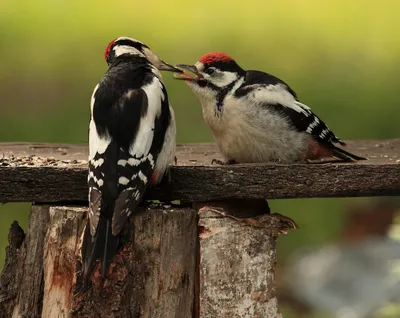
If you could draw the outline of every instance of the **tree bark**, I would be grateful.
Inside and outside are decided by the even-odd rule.
[[[124,235],[131,243],[131,237],[134,236],[134,244],[128,243],[116,257],[116,262],[111,265],[111,272],[104,286],[100,289],[101,282],[99,277],[95,275],[92,289],[75,296],[73,300],[73,310],[72,317],[146,317],[156,318],[171,317],[184,318],[192,316],[194,300],[194,284],[196,268],[196,256],[197,222],[196,211],[191,209],[174,207],[169,209],[152,209],[133,218],[133,227],[126,227]]]
[[[245,206],[246,200],[239,203],[235,201],[219,203],[207,203],[199,205],[199,225],[200,249],[199,276],[201,277],[199,289],[199,305],[201,318],[221,317],[231,317],[276,318],[281,317],[278,307],[276,295],[275,273],[276,255],[276,238],[282,233],[295,226],[294,222],[278,214],[264,214],[270,210],[265,200],[249,200]],[[259,216],[253,218],[241,218],[237,216],[251,214]]]
[[[59,317],[57,318],[69,317],[73,299],[72,289],[75,281],[76,255],[79,251],[79,245],[80,235],[83,229],[86,216],[87,209],[82,207],[51,207],[50,210],[49,228],[46,234],[44,245],[44,256],[43,260],[44,272],[44,292],[42,317]]]
[[[192,316],[194,305],[194,290],[196,267],[197,216],[194,209],[180,207],[146,209],[146,213],[141,213],[132,218],[132,222],[128,223],[123,235],[124,244],[112,264],[108,278],[103,283],[97,270],[93,275],[92,288],[82,293],[74,293],[75,272],[79,265],[77,258],[87,208],[77,207],[62,207],[32,206],[27,234],[22,244],[17,242],[22,230],[15,229],[10,232],[12,239],[8,248],[6,264],[3,270],[0,287],[0,317],[155,317],[171,317],[184,318]]]
[[[32,206],[29,217],[29,224],[25,238],[21,228],[14,222],[9,233],[9,245],[7,248],[7,254],[1,278],[0,305],[0,310],[3,309],[5,313],[5,317],[41,317],[43,294],[43,250],[44,242],[49,220],[49,206]]]

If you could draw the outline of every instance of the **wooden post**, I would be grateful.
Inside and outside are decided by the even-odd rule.
[[[275,273],[276,255],[276,238],[283,232],[295,226],[294,222],[277,214],[268,214],[269,208],[265,200],[233,200],[224,202],[204,203],[199,205],[199,229],[200,247],[199,274],[200,278],[199,297],[200,317],[204,318],[221,317],[231,317],[276,318],[281,317],[278,307],[276,295]],[[238,218],[245,215],[258,215],[253,218]]]
[[[95,274],[93,288],[84,293],[74,294],[73,286],[75,278],[76,260],[86,209],[79,207],[57,207],[33,206],[31,210],[29,226],[25,240],[19,248],[14,248],[10,241],[8,257],[1,279],[0,308],[5,310],[5,317],[158,317],[191,317],[194,306],[194,294],[196,263],[197,218],[195,210],[182,207],[160,208],[152,208],[134,217],[133,222],[129,224],[125,237],[128,241],[117,255],[115,261],[111,266],[111,272],[102,289],[99,288],[101,278]],[[132,226],[134,226],[134,243],[132,243]]]

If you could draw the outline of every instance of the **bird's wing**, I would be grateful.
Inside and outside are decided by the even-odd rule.
[[[145,85],[139,88],[127,89],[115,104],[113,102],[106,119],[96,118],[96,112],[94,112],[95,120],[90,123],[90,141],[92,158],[89,163],[89,196],[90,206],[89,215],[91,227],[91,235],[95,234],[100,214],[105,212],[113,215],[106,215],[112,219],[112,232],[115,236],[120,232],[126,220],[130,216],[142,199],[155,168],[155,164],[163,143],[165,132],[169,123],[169,113],[168,100],[165,88],[157,76],[150,76]],[[104,120],[105,132],[98,128],[98,123]],[[101,85],[94,97],[96,103],[96,96],[101,96]],[[112,203],[112,207],[105,206]]]
[[[257,104],[261,107],[265,107],[270,111],[278,113],[286,118],[297,131],[302,132],[306,132],[310,134],[319,142],[327,144],[338,143],[344,145],[344,142],[334,135],[334,134],[320,118],[312,112],[308,106],[299,102],[294,94],[293,90],[288,91],[288,86],[282,82],[272,84],[257,84],[245,85],[239,88],[236,92],[236,96],[240,98],[246,98],[250,100],[250,102]]]

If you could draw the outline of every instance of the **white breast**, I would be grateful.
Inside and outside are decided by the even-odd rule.
[[[298,161],[303,159],[307,151],[310,140],[310,135],[305,133],[300,133],[294,130],[285,118],[270,111],[267,107],[250,105],[248,101],[244,99],[238,99],[228,96],[224,101],[222,113],[217,117],[214,110],[214,105],[207,103],[202,103],[203,109],[203,115],[212,130],[219,148],[227,160],[234,160],[239,163],[270,162],[276,162],[289,163]]]

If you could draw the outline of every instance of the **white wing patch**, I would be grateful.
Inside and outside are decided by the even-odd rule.
[[[93,119],[93,110],[95,102],[95,94],[98,89],[99,84],[97,84],[92,94],[90,107],[91,111],[91,118],[89,128],[89,160],[93,159],[96,153],[101,154],[105,152],[107,148],[111,141],[111,137],[107,135],[102,138],[98,135],[95,123]],[[95,163],[94,161],[93,164],[96,167],[101,165],[105,160]]]
[[[99,86],[99,84],[97,84],[94,89],[93,93],[92,94],[90,107],[91,111],[91,116],[93,113],[93,109],[95,101],[95,97],[94,96]]]
[[[131,166],[139,166],[139,165],[147,160],[149,160],[151,166],[154,167],[154,162],[152,154],[149,154],[145,157],[140,158],[142,159],[130,158],[127,160],[122,159],[118,160],[117,165],[119,165],[123,167],[125,167],[127,164]]]
[[[310,134],[312,133],[313,129],[319,125],[320,121],[318,118],[319,117],[314,117],[314,121],[308,126],[306,132]]]
[[[94,167],[95,168],[99,167],[104,163],[104,159],[102,158],[100,158],[96,160],[92,160],[92,163]]]
[[[170,164],[172,164],[175,156],[176,144],[176,129],[174,112],[171,106],[169,106],[171,116],[170,123],[165,135],[164,139],[164,143],[161,151],[157,159],[155,168],[159,173],[161,178]]]
[[[129,179],[123,176],[119,177],[119,178],[118,182],[123,185],[127,185],[129,183]]]
[[[91,119],[89,129],[89,160],[92,160],[96,154],[97,153],[102,154],[105,152],[111,141],[111,137],[107,133],[103,138],[98,135],[95,123],[94,123],[93,119]]]
[[[310,108],[307,106],[297,101],[294,97],[287,89],[283,84],[269,85],[263,85],[255,84],[254,86],[255,90],[250,95],[252,99],[256,102],[271,104],[278,104],[292,109],[307,116],[311,115],[310,114]]]
[[[125,167],[127,163],[127,160],[121,159],[117,161],[117,165],[119,165],[123,167]]]
[[[133,158],[129,158],[128,160],[128,164],[131,166],[137,166],[139,165],[141,161],[138,159]]]
[[[94,175],[93,171],[90,171],[88,175],[88,181],[89,183],[90,179],[94,179],[93,180],[100,188],[104,183],[105,182],[101,179],[99,179]]]
[[[146,184],[148,180],[146,176],[141,172],[143,171],[139,171],[138,175],[139,177],[143,182],[144,183]]]
[[[321,139],[325,139],[330,132],[331,132],[329,128],[324,128],[326,129],[323,129],[319,135],[319,136]]]
[[[144,156],[148,154],[153,141],[154,133],[154,124],[156,117],[159,117],[161,113],[161,106],[162,102],[165,98],[162,88],[163,87],[159,79],[155,77],[151,83],[147,85],[142,88],[146,94],[148,99],[148,107],[147,112],[145,116],[141,118],[139,127],[137,135],[134,142],[129,149],[129,153],[136,158]]]

